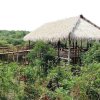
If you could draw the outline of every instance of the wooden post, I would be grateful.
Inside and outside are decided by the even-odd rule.
[[[74,38],[73,41],[73,65],[75,62],[75,47]]]
[[[74,38],[73,40],[73,50],[74,48]]]
[[[13,60],[15,63],[14,51],[13,53]]]
[[[57,44],[58,48],[58,59],[60,57],[59,52],[60,54],[60,39]]]
[[[71,34],[70,32],[68,39],[69,43],[68,48],[68,66],[70,63],[70,59],[71,61],[70,57],[71,47],[70,49],[71,43],[70,34]]]
[[[76,39],[75,47],[77,48],[77,41]]]
[[[75,57],[74,61],[75,59],[75,65],[77,61],[77,41],[76,39],[75,46],[75,54],[74,59]]]
[[[82,49],[82,38],[81,40],[81,51]]]
[[[67,41],[66,39],[65,47],[63,48],[67,49]]]
[[[88,39],[87,42],[87,51],[89,47]]]
[[[30,39],[29,41],[29,50],[30,48]]]
[[[17,59],[17,64],[19,60],[19,53],[18,52],[16,53]]]

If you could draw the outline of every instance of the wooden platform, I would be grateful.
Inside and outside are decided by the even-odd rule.
[[[23,47],[20,51],[20,49],[16,49],[16,50],[5,47],[0,47],[0,60],[10,62],[19,62],[24,63],[28,62],[26,56],[31,50],[29,49],[24,48],[23,50]]]
[[[13,54],[17,53],[30,52],[32,50],[23,50],[19,51],[15,51],[9,52],[4,52],[0,53],[0,55]]]
[[[0,59],[3,60],[10,62],[12,61],[17,62],[27,63],[28,61],[27,56],[26,58],[27,54],[32,50],[27,48],[28,47],[19,48],[19,46],[16,50],[5,47],[0,47]],[[87,50],[85,48],[79,49],[81,48],[76,47],[78,48],[71,48],[70,51],[70,55],[71,53],[70,57],[71,61],[72,64],[76,64],[81,62],[80,59],[80,54],[81,52],[85,52]],[[68,49],[67,48],[65,49],[60,49],[59,53],[59,57],[62,61],[63,60],[67,62],[68,58]]]

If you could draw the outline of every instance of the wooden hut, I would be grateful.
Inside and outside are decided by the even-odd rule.
[[[71,42],[73,42],[74,52],[76,48],[75,49],[74,45],[77,45],[77,40],[80,40],[81,46],[82,49],[82,41],[87,40],[100,40],[100,27],[99,27],[87,19],[82,15],[80,15],[78,16],[69,18],[53,22],[47,23],[33,31],[25,36],[24,39],[26,41],[35,41],[40,40],[45,41],[58,42],[58,56],[60,56],[59,53],[59,49],[60,51],[59,47],[60,41],[64,40],[68,41],[67,56],[68,63],[70,63],[71,53],[72,55],[71,48]],[[78,49],[77,52],[74,53],[74,55],[77,55]]]

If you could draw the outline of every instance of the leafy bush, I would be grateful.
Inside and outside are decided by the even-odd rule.
[[[14,45],[19,45],[23,44],[24,41],[21,39],[12,39],[12,38],[8,40],[8,43],[13,45],[16,46]]]
[[[4,30],[0,30],[0,46],[6,46],[7,43],[8,46],[12,44],[13,45],[23,45],[23,43],[25,43],[22,38],[28,33],[30,32],[26,31],[10,31]]]
[[[21,87],[19,86],[17,85],[19,85],[18,82],[17,77],[18,79],[19,74],[17,73],[19,73],[18,69],[18,65],[14,63],[12,63],[8,65],[0,65],[0,97],[1,97],[0,99],[2,100],[1,98],[4,98],[8,99],[8,98],[12,100],[13,99],[17,96],[17,94],[16,96],[17,92],[19,92]],[[13,96],[15,92],[15,97],[13,97]],[[11,97],[9,96],[12,95]]]
[[[7,41],[3,40],[0,40],[0,45],[1,47],[5,46],[9,46],[8,45]]]
[[[100,79],[100,73],[99,75],[100,71],[100,63],[94,63],[93,65],[93,63],[90,65],[82,67],[81,72],[82,73],[81,76],[77,77],[74,78],[75,83],[71,90],[71,95],[75,100],[77,98],[79,100],[98,100],[100,97],[100,85],[98,83],[100,82],[99,77]]]
[[[47,73],[48,69],[52,67],[54,65],[55,61],[56,52],[54,48],[49,44],[45,43],[41,41],[38,41],[35,45],[32,51],[28,54],[28,58],[29,58],[32,65],[35,66],[40,66],[45,74]]]
[[[87,64],[95,62],[100,62],[100,43],[94,43],[94,45],[82,56],[82,60],[84,64]]]
[[[44,99],[51,100],[91,100],[99,100],[100,96],[100,63],[96,63],[88,65],[81,67],[80,73],[82,73],[79,76],[77,75],[74,76],[72,72],[71,71],[71,67],[75,67],[73,66],[60,66],[54,67],[51,69],[49,71],[48,75],[44,77],[45,76],[41,77],[42,71],[38,69],[41,68],[37,66],[31,67],[33,66],[22,66],[15,63],[5,64],[0,63],[0,100],[40,100],[46,100]],[[47,87],[48,83],[52,80],[52,87],[54,88],[53,90]]]
[[[37,74],[36,69],[29,66],[26,67],[20,66],[15,63],[12,63],[8,64],[1,64],[0,67],[0,100],[28,100],[30,98],[34,99],[37,92],[37,91],[34,87],[35,80],[37,79]]]

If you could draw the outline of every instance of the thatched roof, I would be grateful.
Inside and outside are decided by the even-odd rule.
[[[50,41],[58,41],[60,38],[60,40],[65,38],[66,40],[69,36],[70,33],[70,37],[73,39],[91,39],[100,40],[100,27],[99,27],[91,22],[81,15],[80,16],[68,18],[68,19],[61,20],[45,24],[39,28],[32,32],[26,35],[24,38],[25,41],[29,41],[27,40],[34,41],[41,40],[45,41],[49,40]]]

